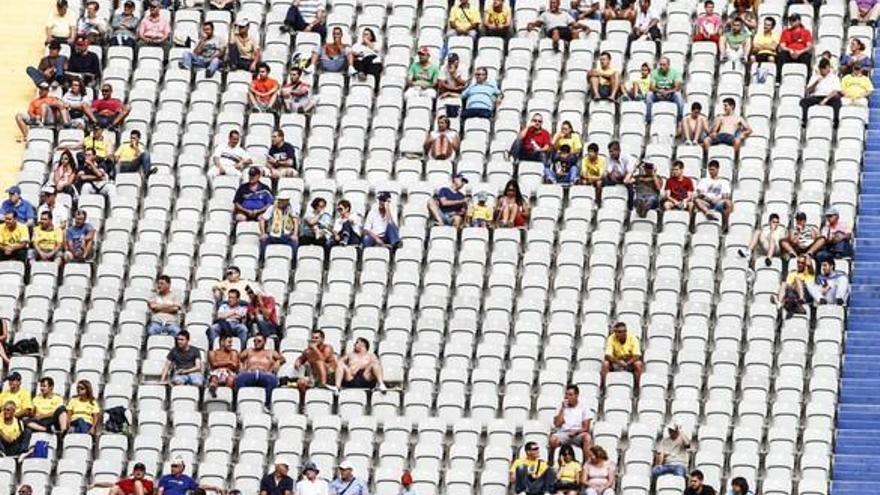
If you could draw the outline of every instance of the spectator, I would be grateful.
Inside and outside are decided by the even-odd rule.
[[[654,69],[651,75],[651,82],[650,91],[646,98],[646,122],[650,124],[652,119],[652,107],[655,102],[660,101],[672,102],[676,104],[677,110],[677,121],[681,120],[684,106],[684,101],[681,94],[682,82],[682,77],[680,72],[676,69],[671,67],[669,58],[666,56],[662,56],[659,61],[658,67]]]
[[[710,160],[707,166],[708,170],[708,176],[701,178],[697,185],[697,193],[693,204],[695,208],[704,214],[709,221],[713,221],[717,218],[714,212],[720,212],[722,215],[723,225],[727,225],[728,220],[732,207],[732,203],[730,199],[730,187],[727,181],[718,178],[719,164],[717,160]]]
[[[660,442],[655,455],[654,467],[652,470],[652,477],[656,479],[664,475],[672,474],[687,479],[687,467],[689,464],[688,454],[687,450],[690,446],[690,437],[687,433],[683,431],[681,425],[674,422],[666,426],[667,434]]]
[[[225,41],[215,34],[213,22],[208,21],[203,23],[201,36],[195,46],[191,51],[184,52],[183,57],[179,63],[179,68],[186,70],[191,70],[194,65],[197,68],[207,68],[205,76],[210,79],[222,67],[227,47]]]
[[[77,77],[83,80],[87,85],[91,85],[101,79],[101,64],[97,54],[89,50],[90,43],[88,39],[78,35],[74,44],[74,48],[69,58],[65,73],[68,78]]]
[[[796,270],[789,272],[786,279],[781,283],[775,298],[770,298],[774,303],[786,310],[786,318],[790,318],[795,314],[805,314],[806,312],[803,305],[811,301],[811,295],[807,288],[815,283],[815,276],[812,260],[806,255],[801,255],[797,257]]]
[[[787,231],[784,226],[780,225],[779,215],[775,213],[770,213],[768,220],[768,225],[755,231],[748,247],[748,253],[740,248],[737,253],[743,258],[749,258],[751,253],[757,251],[765,256],[765,265],[769,268],[772,264],[772,257],[780,257],[781,243],[788,235]]]
[[[560,124],[559,131],[554,135],[552,141],[554,150],[558,152],[562,145],[568,145],[572,154],[579,157],[581,154],[583,145],[579,134],[573,131],[573,127],[570,121],[566,120]]]
[[[0,417],[0,447],[4,456],[13,458],[27,452],[30,439],[30,430],[26,429],[21,420],[15,416],[16,409],[15,405],[11,400],[3,403],[2,419]]]
[[[587,153],[584,157],[581,163],[580,174],[580,183],[586,185],[594,186],[596,202],[601,203],[601,188],[603,176],[605,175],[606,161],[604,157],[599,154],[599,146],[595,143],[590,143],[587,148]]]
[[[549,162],[552,156],[551,144],[552,145],[550,133],[542,127],[543,122],[543,118],[540,113],[533,113],[531,120],[531,124],[522,129],[512,144],[509,153],[512,158],[521,161],[536,161],[540,162],[546,166]]]
[[[633,177],[634,203],[637,213],[641,218],[645,218],[649,210],[655,210],[660,206],[660,196],[662,189],[662,180],[657,174],[653,163],[649,162],[643,162],[637,174]]]
[[[97,119],[91,110],[93,100],[90,92],[85,92],[82,81],[77,78],[70,79],[68,90],[63,95],[61,100],[62,104],[61,117],[62,122],[74,128],[85,129],[88,122],[93,122]]]
[[[166,357],[166,362],[162,370],[160,379],[164,384],[169,377],[171,385],[190,385],[198,387],[202,387],[204,380],[202,369],[201,354],[198,348],[190,346],[190,333],[186,330],[180,330],[175,337],[175,345],[168,353]]]
[[[312,330],[310,343],[294,363],[294,369],[298,372],[297,385],[302,394],[310,387],[322,387],[337,391],[329,381],[329,376],[337,369],[337,360],[332,347],[324,342],[325,336],[324,332],[319,329]]]
[[[77,210],[74,216],[74,223],[65,230],[65,262],[86,262],[91,260],[94,253],[94,245],[96,232],[94,227],[89,223],[86,222],[87,214],[84,210]]]
[[[750,32],[755,32],[757,28],[757,20],[752,0],[734,0],[733,5],[733,12],[728,15],[728,22],[732,24],[732,20],[738,19],[741,20],[745,29]]]
[[[823,245],[825,243],[816,227],[807,225],[807,218],[806,214],[802,212],[798,212],[795,217],[795,227],[788,232],[788,236],[780,242],[781,247],[789,256],[796,257],[800,254],[806,254],[813,257]]]
[[[751,32],[745,28],[743,20],[739,18],[733,18],[730,29],[726,31],[720,39],[719,48],[722,62],[731,61],[731,67],[735,67],[737,62],[746,63],[751,52]]]
[[[28,67],[26,71],[28,75],[37,87],[43,82],[61,84],[64,82],[64,73],[68,58],[60,53],[61,45],[58,41],[51,41],[48,46],[48,54],[41,59],[37,67]]]
[[[633,23],[636,17],[635,0],[612,0],[605,3],[605,7],[602,13],[603,21],[616,20],[625,20],[631,23]]]
[[[236,178],[240,176],[243,169],[251,165],[253,161],[249,154],[240,144],[240,133],[236,130],[231,130],[228,135],[228,140],[226,145],[221,145],[216,148],[212,156],[213,167],[210,168],[207,173],[209,179],[222,175],[228,175]]]
[[[370,351],[370,343],[364,338],[356,338],[353,350],[337,361],[334,376],[336,389],[375,389],[382,392],[388,390],[385,384],[382,365],[378,357]]]
[[[264,256],[266,246],[275,244],[286,245],[291,248],[291,252],[295,257],[299,228],[299,221],[291,205],[292,192],[286,191],[280,193],[274,204],[268,207],[259,219],[261,252]]]
[[[854,65],[851,73],[844,76],[841,82],[841,90],[842,94],[841,103],[846,106],[854,106],[867,107],[869,98],[874,89],[871,79],[866,75],[864,67],[859,64]]]
[[[303,227],[301,231],[300,245],[312,245],[327,246],[332,230],[333,219],[331,214],[325,211],[328,202],[323,198],[317,197],[310,202],[310,209],[303,218]]]
[[[347,460],[343,460],[338,467],[339,474],[337,478],[332,481],[329,486],[330,493],[337,495],[369,495],[369,491],[368,487],[364,481],[355,477],[353,473],[355,467]]]
[[[315,108],[315,102],[310,93],[310,85],[302,79],[302,69],[298,67],[292,67],[289,72],[288,80],[282,88],[281,93],[282,100],[286,111],[293,113],[309,113]]]
[[[708,119],[701,113],[702,109],[702,105],[698,102],[694,102],[691,106],[690,112],[684,117],[679,125],[679,134],[686,145],[694,145],[708,138],[710,131]]]
[[[108,495],[151,495],[154,491],[154,482],[146,478],[146,466],[142,463],[138,462],[133,466],[132,475],[128,478],[121,479],[115,483],[109,482],[97,482],[91,485],[91,488],[112,488]]]
[[[799,14],[795,13],[788,16],[789,28],[783,30],[779,41],[778,52],[780,69],[779,73],[781,73],[781,66],[787,63],[801,63],[810,68],[813,48],[812,32],[801,25],[801,19]]]
[[[347,68],[353,64],[353,55],[349,45],[343,41],[343,33],[342,28],[337,26],[332,29],[332,41],[324,44],[318,53],[313,53],[311,64],[320,67],[324,72],[339,73],[343,73]]]
[[[874,26],[880,16],[880,3],[876,0],[850,0],[849,5],[849,18],[851,25],[865,24],[869,26]]]
[[[20,187],[15,185],[7,189],[8,199],[3,201],[0,205],[0,213],[4,214],[10,212],[14,214],[17,221],[26,224],[29,228],[34,225],[36,218],[36,212],[33,206],[27,201],[23,199]]]
[[[408,71],[407,82],[408,88],[405,94],[406,99],[414,97],[426,97],[432,99],[436,98],[437,94],[437,85],[440,74],[439,68],[430,59],[430,52],[427,46],[421,46],[418,51],[418,60],[411,64]]]
[[[598,66],[590,71],[588,78],[591,90],[591,95],[593,100],[616,100],[620,92],[620,71],[611,65],[611,56],[609,52],[604,51],[600,54]]]
[[[852,257],[853,253],[851,242],[852,236],[852,232],[850,226],[845,222],[840,220],[839,212],[836,208],[832,207],[825,210],[825,224],[820,231],[822,241],[820,244],[820,249],[816,256],[819,261],[826,259],[836,259]]]
[[[90,149],[94,151],[96,159],[100,162],[104,162],[108,161],[113,151],[113,146],[105,137],[103,127],[94,126],[90,131],[83,139],[77,148],[81,150],[77,155],[77,160],[80,164],[85,161],[85,150]]]
[[[77,196],[77,192],[75,188],[77,177],[77,173],[74,167],[76,163],[72,153],[65,148],[61,153],[52,175],[52,179],[51,184],[47,187],[51,187],[55,193],[64,193],[73,197]]]
[[[336,209],[337,216],[333,224],[332,231],[333,236],[331,241],[333,246],[356,246],[362,243],[362,222],[360,216],[352,211],[351,203],[347,200],[343,199],[338,202]]]
[[[139,17],[135,15],[135,5],[133,0],[124,0],[122,11],[114,13],[111,19],[110,26],[111,31],[109,44],[112,46],[127,46],[134,49],[137,45],[137,37],[138,25],[140,21]]]
[[[118,166],[118,173],[137,173],[142,171],[146,178],[159,170],[152,168],[150,155],[145,145],[141,141],[141,132],[134,128],[129,134],[129,140],[121,144],[112,156],[112,160],[116,162]]]
[[[628,371],[634,374],[635,387],[638,388],[643,366],[639,339],[634,335],[628,334],[626,324],[622,322],[618,322],[613,325],[613,331],[606,341],[605,356],[601,372],[601,379],[603,387],[606,381],[606,377],[609,372],[615,372]]]
[[[275,299],[268,292],[257,292],[249,284],[245,289],[248,296],[251,302],[248,306],[247,320],[249,325],[255,329],[254,334],[258,333],[267,338],[272,337],[280,338],[279,318]]]
[[[325,0],[294,0],[291,5],[287,10],[282,30],[286,32],[312,32],[318,34],[322,40],[326,37],[326,19]]]
[[[670,178],[666,180],[663,206],[664,210],[679,210],[690,211],[692,207],[694,188],[692,180],[683,174],[683,163],[679,160],[675,160],[672,165],[672,173]]]
[[[252,81],[249,89],[248,98],[253,112],[271,112],[275,110],[277,105],[280,88],[279,83],[273,78],[269,77],[270,69],[267,63],[260,62],[257,67],[257,75]]]
[[[580,482],[582,475],[582,469],[581,464],[576,461],[573,448],[569,445],[563,445],[560,450],[560,457],[556,467],[557,477],[554,488],[556,495],[578,495],[580,492]]]
[[[449,10],[449,16],[447,36],[470,36],[475,42],[479,33],[481,22],[480,10],[478,5],[471,4],[469,0],[459,0],[458,4],[453,4]]]
[[[3,216],[4,222],[0,229],[0,261],[18,261],[27,262],[28,246],[30,241],[30,237],[28,229],[26,225],[17,221],[13,212],[6,212]]]
[[[87,380],[81,379],[76,382],[75,395],[72,395],[67,404],[66,409],[70,417],[69,431],[73,433],[87,433],[95,436],[100,425],[102,415],[100,407],[94,394],[91,382]]]
[[[813,301],[820,305],[828,304],[845,305],[849,295],[850,289],[848,277],[844,272],[835,270],[834,259],[823,259],[820,265],[820,272],[816,279],[814,284],[806,286],[811,295]]]
[[[731,482],[731,488],[728,495],[752,495],[754,494],[750,491],[748,483],[746,479],[742,477],[735,477]]]
[[[460,142],[458,133],[449,127],[449,118],[445,115],[441,115],[437,117],[437,128],[427,135],[423,147],[429,158],[436,160],[446,160],[451,159],[455,156],[459,149]]]
[[[299,480],[296,484],[295,493],[298,495],[329,495],[329,486],[326,480],[322,478],[318,478],[319,471],[316,465],[310,461],[306,461],[301,468],[301,475]]]
[[[8,356],[7,350],[10,333],[10,329],[11,323],[9,319],[5,318],[0,318],[0,359],[4,365],[8,368],[10,363],[10,360]]]
[[[512,18],[511,9],[506,0],[492,0],[492,5],[485,12],[483,20],[483,34],[489,36],[495,36],[507,39],[510,35],[510,31],[512,24]]]
[[[544,166],[544,182],[550,184],[560,184],[564,186],[569,186],[576,183],[579,176],[580,172],[577,162],[577,157],[572,153],[569,145],[565,144],[560,147],[559,152],[555,154],[552,163]]]
[[[181,330],[179,322],[179,314],[182,308],[180,300],[171,289],[171,278],[167,275],[161,275],[157,277],[156,286],[156,293],[148,304],[151,314],[151,319],[147,327],[147,332],[148,336],[159,335],[169,335],[176,336]]]
[[[352,46],[352,50],[353,58],[352,65],[361,80],[366,80],[366,75],[371,75],[375,78],[377,87],[383,68],[381,61],[381,48],[377,40],[373,29],[367,27],[362,30],[360,40]]]
[[[98,15],[99,3],[95,0],[88,0],[85,5],[86,7],[82,17],[78,20],[77,27],[77,32],[78,36],[85,36],[90,42],[98,45],[103,44],[110,30],[106,19]]]
[[[169,17],[163,16],[161,6],[158,0],[152,0],[149,4],[149,9],[148,14],[143,17],[138,27],[138,42],[140,46],[154,46],[163,47],[169,44],[170,38],[172,32]]]
[[[609,460],[608,455],[604,448],[598,445],[594,445],[590,449],[583,467],[581,483],[586,487],[584,495],[614,495],[614,489],[616,470],[614,463]]]
[[[222,494],[223,492],[222,488],[211,485],[200,484],[193,478],[184,473],[185,465],[183,458],[178,457],[171,460],[170,468],[172,473],[166,474],[159,479],[157,484],[158,490],[157,495],[182,495],[193,494],[196,490],[211,491]]]
[[[231,36],[230,42],[228,46],[228,60],[232,70],[242,70],[254,72],[259,70],[261,62],[261,49],[258,42],[253,39],[249,36],[249,22],[247,18],[243,17],[239,17],[235,23],[236,30]]]
[[[525,456],[517,459],[510,466],[510,482],[514,487],[514,492],[518,494],[535,495],[542,495],[552,492],[556,479],[556,473],[549,463],[540,458],[540,450],[536,442],[530,441],[524,445]]]
[[[633,190],[634,176],[637,170],[638,165],[635,159],[627,154],[622,154],[619,141],[613,141],[608,144],[608,157],[605,169],[605,173],[602,179],[602,187],[622,185],[627,189],[628,198],[627,207],[630,210],[633,206]]]
[[[11,402],[14,406],[14,415],[19,418],[31,416],[34,410],[30,389],[21,387],[22,378],[20,373],[13,371],[7,375],[6,379],[8,386],[0,394],[0,403],[5,404]]]
[[[113,88],[108,84],[103,84],[101,88],[101,98],[93,101],[91,110],[94,117],[96,126],[104,129],[111,128],[116,128],[120,125],[130,112],[130,108],[120,100],[112,96]]]
[[[211,396],[216,398],[216,391],[218,387],[234,388],[236,376],[240,365],[239,352],[233,348],[233,338],[230,334],[220,338],[220,344],[218,348],[208,352],[208,360],[210,371],[208,382],[208,390]]]
[[[232,288],[228,290],[225,301],[221,302],[217,310],[215,321],[209,329],[208,334],[209,344],[212,345],[215,340],[230,335],[237,336],[240,343],[240,349],[245,349],[248,336],[248,329],[245,324],[248,310],[248,303],[241,301],[241,293],[238,289]]]
[[[41,203],[37,210],[38,217],[44,212],[49,213],[52,223],[63,231],[67,226],[70,216],[70,212],[68,206],[57,201],[57,196],[54,185],[48,184],[41,189]],[[61,242],[63,243],[63,237]]]
[[[213,292],[215,300],[219,302],[227,301],[229,291],[233,289],[237,290],[239,295],[246,294],[245,289],[250,282],[241,278],[239,268],[233,265],[228,267],[225,274],[225,278],[213,287]],[[244,302],[249,302],[249,298],[245,298]]]
[[[47,376],[39,379],[39,385],[40,393],[33,398],[33,414],[25,423],[28,429],[39,432],[43,432],[63,434],[66,433],[69,422],[69,417],[62,397],[54,392],[54,382],[53,378]]]
[[[111,179],[111,169],[112,165],[106,160],[99,160],[94,149],[88,147],[84,152],[84,159],[81,166],[77,172],[77,185],[82,195],[93,194],[98,194],[103,196],[108,200],[112,201],[115,196],[115,186]]]
[[[572,27],[575,21],[569,12],[560,9],[560,0],[550,0],[548,9],[544,10],[538,17],[527,25],[528,30],[534,30],[539,28],[543,28],[544,35],[552,39],[554,51],[560,52],[560,41],[570,42],[572,38]]]
[[[650,93],[651,75],[651,66],[647,63],[642,63],[640,70],[640,77],[629,82],[625,89],[624,96],[627,100],[634,101],[641,101],[646,100],[649,93]]]
[[[849,53],[845,53],[840,60],[841,67],[841,71],[843,74],[847,74],[851,72],[855,66],[860,65],[866,72],[874,66],[870,56],[865,52],[866,48],[864,42],[856,37],[850,39],[849,48]]]
[[[530,207],[528,199],[522,193],[518,183],[515,179],[511,179],[505,184],[502,197],[498,201],[496,212],[496,221],[498,226],[502,228],[523,228],[527,227],[530,214]]]
[[[639,7],[635,12],[632,31],[629,37],[629,42],[639,40],[654,41],[657,45],[657,51],[660,51],[659,43],[663,38],[660,27],[660,20],[662,13],[653,8],[650,0],[639,0]]]
[[[265,348],[267,338],[263,333],[257,333],[253,338],[253,348],[246,349],[240,353],[241,370],[235,380],[236,392],[244,387],[263,387],[265,394],[265,406],[271,405],[272,393],[278,385],[277,371],[287,361],[281,354],[274,350]]]
[[[800,103],[803,113],[803,123],[806,125],[809,109],[812,105],[827,105],[833,108],[833,119],[836,123],[841,103],[842,86],[839,78],[835,72],[831,70],[830,64],[826,58],[819,61],[818,74],[814,74],[806,89],[807,96],[801,99]]]
[[[594,416],[588,404],[579,398],[580,391],[577,385],[570,384],[566,388],[563,400],[556,415],[552,419],[553,425],[549,439],[549,451],[548,458],[551,463],[553,459],[553,452],[560,447],[581,447],[585,460],[588,456],[591,443],[591,426]]]
[[[495,83],[487,81],[487,69],[484,67],[478,67],[475,72],[475,81],[468,86],[462,93],[462,97],[465,101],[464,109],[462,113],[462,122],[473,117],[490,119],[493,118],[496,105],[500,102],[502,96],[500,91]]]
[[[744,140],[751,134],[752,130],[747,121],[739,115],[733,113],[736,106],[736,101],[732,98],[728,97],[723,99],[723,114],[717,117],[708,136],[703,140],[703,147],[708,155],[711,146],[721,144],[732,146],[734,151],[734,157],[738,156],[739,150]]]
[[[711,0],[706,0],[703,4],[704,12],[697,16],[695,23],[695,32],[692,39],[696,42],[707,41],[718,44],[722,31],[722,17],[714,12],[714,2]]]
[[[593,20],[601,21],[601,11],[599,2],[594,0],[571,0],[570,5],[570,12],[580,25],[582,21]],[[583,26],[587,25],[584,21]]]
[[[442,103],[438,103],[438,108],[444,108],[446,117],[457,117],[459,113],[461,105],[461,95],[468,84],[462,72],[460,65],[460,59],[458,53],[449,53],[446,59],[446,62],[441,69],[440,75],[437,84],[437,86]]]
[[[363,228],[363,243],[364,247],[371,247],[375,246],[397,248],[401,244],[398,227],[396,224],[396,216],[392,208],[391,201],[391,195],[387,192],[380,192],[376,198],[376,202],[371,208],[366,217]]]
[[[697,469],[691,471],[688,485],[684,491],[684,495],[716,495],[714,488],[708,485],[704,484],[704,476],[703,472]]]
[[[453,175],[453,177],[450,185],[439,188],[433,198],[429,201],[428,206],[429,211],[438,225],[450,225],[456,228],[460,227],[464,222],[467,210],[468,200],[462,190],[468,182],[467,178],[460,174]]]
[[[55,11],[49,17],[46,23],[45,33],[46,33],[45,43],[48,44],[53,41],[65,44],[73,44],[76,33],[76,19],[73,13],[69,11],[68,0],[57,0]]]
[[[38,226],[33,229],[33,250],[30,256],[31,262],[51,262],[60,267],[62,261],[63,235],[62,229],[54,226],[52,222],[52,215],[47,209],[40,214],[40,221]]]
[[[274,179],[285,177],[297,177],[298,173],[296,168],[297,164],[296,151],[293,145],[285,141],[285,136],[282,129],[277,129],[273,131],[271,138],[271,145],[266,160],[267,175]]]
[[[248,174],[249,180],[245,183],[240,185],[235,195],[234,200],[235,218],[236,222],[253,221],[258,221],[265,213],[274,201],[270,188],[265,184],[260,181],[261,175],[260,168],[249,168]]]
[[[294,491],[294,480],[288,476],[288,465],[284,462],[276,461],[274,471],[263,476],[260,485],[260,495],[293,495]]]
[[[482,228],[490,228],[495,214],[493,207],[487,204],[488,198],[487,194],[481,191],[476,194],[475,197],[477,204],[472,207],[469,213],[470,225],[471,227]]]
[[[768,16],[763,19],[762,30],[754,35],[751,46],[751,55],[750,57],[751,63],[765,63],[763,62],[775,63],[781,37],[780,33],[775,31],[775,27],[776,21],[772,16]]]
[[[27,112],[17,114],[15,119],[22,136],[18,142],[24,142],[28,136],[29,126],[35,126],[40,127],[51,126],[61,119],[61,113],[63,109],[63,103],[55,97],[49,94],[49,85],[46,81],[39,83],[38,96],[30,101]]]

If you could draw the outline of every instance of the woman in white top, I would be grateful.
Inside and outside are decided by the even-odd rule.
[[[76,78],[71,80],[70,87],[66,93],[62,96],[62,102],[64,106],[62,113],[64,122],[68,122],[73,127],[84,129],[88,119],[94,120],[91,110],[92,97],[84,88],[82,81]]]
[[[583,468],[581,484],[585,487],[585,495],[614,495],[614,487],[616,471],[616,466],[608,458],[606,451],[601,446],[595,445],[589,448],[588,459]]]
[[[762,228],[755,231],[749,245],[749,253],[754,252],[757,248],[765,257],[765,266],[771,266],[772,263],[771,258],[781,255],[781,241],[785,240],[788,234],[786,228],[780,224],[779,214],[771,213],[768,219],[768,224]],[[740,256],[744,258],[748,257],[747,253],[739,249]]]
[[[360,40],[352,46],[353,60],[353,66],[362,80],[368,75],[372,75],[376,78],[377,84],[383,70],[380,54],[380,47],[374,32],[371,28],[366,28],[362,31]]]

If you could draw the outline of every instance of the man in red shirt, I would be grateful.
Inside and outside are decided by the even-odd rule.
[[[811,31],[802,26],[800,15],[795,13],[789,16],[789,27],[782,32],[778,49],[779,53],[780,73],[781,75],[781,66],[787,63],[801,63],[807,65],[808,71],[811,66],[811,56],[813,49],[813,41]]]
[[[266,337],[278,337],[278,317],[275,299],[267,293],[263,292],[258,293],[248,284],[245,289],[250,301],[248,305],[248,317],[249,323],[256,327],[256,331]]]
[[[105,84],[101,88],[101,98],[92,102],[92,109],[95,119],[95,123],[98,127],[105,128],[117,127],[129,113],[129,108],[119,99],[113,98],[112,93],[112,86]]]
[[[531,119],[531,124],[523,129],[511,146],[509,153],[512,158],[521,161],[540,161],[545,167],[549,164],[551,157],[551,137],[548,131],[542,127],[543,119],[539,113],[535,113]]]
[[[254,111],[263,112],[270,112],[275,110],[280,88],[279,83],[274,79],[269,77],[270,67],[265,63],[261,62],[257,67],[257,76],[253,80],[249,89],[249,101],[251,106]]]
[[[670,178],[666,180],[663,206],[664,210],[690,210],[694,188],[692,180],[688,177],[683,175],[683,161],[677,160],[672,163],[672,173]]]
[[[118,481],[114,484],[110,482],[102,482],[93,484],[91,488],[111,488],[110,495],[154,495],[154,485],[152,480],[146,479],[145,465],[142,463],[136,463],[133,468],[131,477],[122,479]]]

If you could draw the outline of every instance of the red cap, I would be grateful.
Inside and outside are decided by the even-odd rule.
[[[404,486],[409,486],[413,483],[413,479],[412,476],[409,471],[404,471],[404,472],[401,478],[401,484]]]
[[[418,54],[423,55],[429,55],[429,49],[427,46],[423,46],[418,49]]]

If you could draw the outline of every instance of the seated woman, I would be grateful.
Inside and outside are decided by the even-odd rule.
[[[855,65],[859,65],[870,70],[873,64],[870,55],[865,53],[866,46],[860,39],[853,37],[849,44],[849,53],[845,53],[840,60],[840,67],[843,75],[850,73]]]
[[[508,227],[523,228],[527,227],[530,210],[529,200],[523,196],[517,181],[512,178],[504,187],[503,194],[498,200],[496,208],[496,221],[499,227],[503,228]]]
[[[69,150],[65,149],[61,153],[52,175],[52,182],[55,188],[55,193],[66,193],[76,198],[76,192],[75,185],[77,177],[77,165],[73,153]]]
[[[350,46],[343,42],[343,30],[339,27],[334,27],[332,31],[332,41],[323,45],[318,53],[313,53],[311,64],[321,67],[319,68],[325,72],[338,73],[344,73],[347,68],[353,64],[353,55]]]
[[[26,452],[28,448],[30,439],[30,430],[26,429],[20,419],[15,416],[16,408],[15,402],[8,401],[3,405],[2,418],[0,421],[0,447],[2,447],[2,453],[7,457],[14,457],[22,454]]]
[[[91,383],[87,380],[82,379],[77,382],[76,387],[76,394],[69,401],[66,408],[70,418],[70,422],[69,431],[75,433],[88,433],[94,436],[96,433],[101,421],[101,409],[94,395]]]
[[[588,450],[587,459],[582,472],[582,483],[585,487],[585,495],[614,495],[614,487],[616,468],[614,464],[608,458],[606,451],[601,446],[595,445]]]
[[[423,146],[425,151],[429,158],[436,160],[446,160],[451,159],[455,156],[459,149],[460,141],[458,133],[449,127],[449,118],[444,115],[440,115],[437,119],[437,129],[427,135]]]
[[[560,456],[556,470],[557,476],[555,488],[557,495],[577,495],[580,493],[581,465],[576,461],[573,448],[569,445],[564,445],[560,447]]]
[[[570,121],[566,120],[561,123],[559,130],[553,137],[552,141],[554,150],[557,154],[563,145],[568,145],[571,154],[575,157],[580,157],[582,150],[582,141],[580,135],[573,130],[573,127]]]
[[[352,46],[353,60],[353,66],[362,80],[366,79],[366,75],[372,75],[378,82],[383,70],[380,54],[380,47],[377,42],[375,34],[371,28],[365,28],[362,32],[360,40]]]
[[[314,245],[323,246],[327,246],[329,241],[333,224],[332,214],[326,211],[327,207],[327,202],[324,198],[318,197],[311,201],[309,210],[303,217],[302,227],[299,242],[300,246]]]

